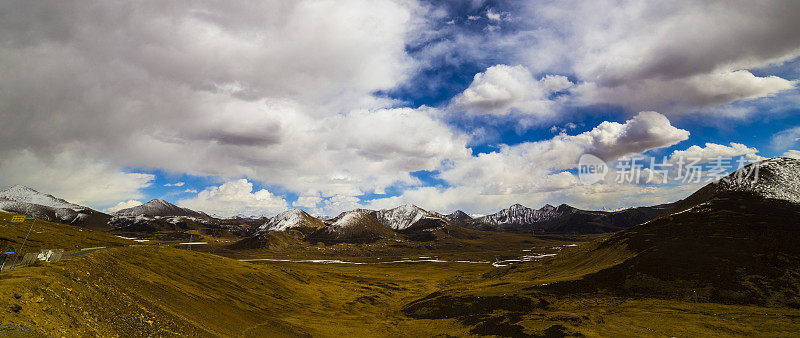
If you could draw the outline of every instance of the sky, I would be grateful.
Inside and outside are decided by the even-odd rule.
[[[800,157],[800,1],[566,1],[280,0],[256,2],[219,1],[0,1],[0,186],[20,184],[108,213],[157,198],[220,216],[270,216],[290,208],[301,208],[315,215],[333,215],[356,208],[382,209],[408,203],[445,214],[460,209],[472,214],[488,214],[515,203],[533,207],[565,203],[581,208],[606,210],[671,202],[688,196],[704,183],[677,181],[616,181],[610,172],[604,181],[583,185],[577,167],[583,154],[592,154],[613,167],[635,157],[676,164],[682,156],[699,157],[703,175],[711,175],[713,158],[726,157],[734,163],[781,156]],[[636,171],[653,175],[653,165]]]

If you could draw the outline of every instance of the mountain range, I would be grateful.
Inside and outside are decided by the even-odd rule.
[[[782,183],[770,185],[766,183],[755,184],[738,183],[729,177],[702,189],[687,199],[668,204],[633,208],[613,212],[584,210],[564,204],[558,206],[546,205],[536,210],[516,203],[493,214],[473,218],[461,210],[445,215],[425,210],[415,205],[403,205],[390,209],[375,210],[361,209],[355,210],[370,216],[390,232],[378,231],[373,233],[392,237],[394,233],[419,233],[429,229],[441,228],[451,225],[481,230],[544,234],[584,234],[614,232],[633,227],[665,215],[686,210],[703,200],[722,191],[739,191],[792,200],[800,200],[800,193],[797,186],[786,186]],[[155,199],[138,206],[120,210],[110,215],[17,185],[0,192],[0,209],[53,221],[108,230],[151,233],[163,230],[177,231],[223,222],[202,212],[180,207],[160,199]],[[315,233],[322,238],[348,238],[348,235],[334,235],[338,231],[350,233],[350,227],[338,222],[350,213],[344,213],[330,220],[320,220],[299,209],[291,209],[267,219],[249,229],[252,236],[277,231],[301,230],[305,237]],[[763,162],[762,178],[765,183],[773,171],[769,169],[796,166],[797,160],[780,158]],[[786,180],[794,182],[799,174],[783,174],[792,176]],[[363,215],[356,218],[363,224],[374,223],[365,221]],[[248,224],[260,221],[251,218]]]

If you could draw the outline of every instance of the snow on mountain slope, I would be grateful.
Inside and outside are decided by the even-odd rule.
[[[0,198],[12,201],[35,204],[48,207],[70,209],[74,211],[79,211],[89,209],[89,208],[74,204],[48,194],[41,193],[35,190],[22,185],[16,185],[0,191]]]
[[[526,207],[520,204],[515,204],[507,208],[500,211],[494,214],[484,216],[476,219],[481,223],[493,225],[507,225],[511,224],[516,225],[531,224],[549,220],[558,216],[557,208],[548,204],[538,210]]]
[[[268,231],[283,231],[296,228],[320,228],[324,227],[324,223],[318,219],[311,216],[302,210],[298,209],[290,209],[279,214],[273,217],[268,221],[259,227],[259,232]]]
[[[114,213],[117,216],[147,216],[151,217],[158,216],[179,216],[202,217],[209,217],[209,216],[201,212],[194,211],[190,209],[179,207],[163,200],[159,199],[154,199],[146,203],[135,207],[120,210]]]
[[[765,198],[778,199],[785,200],[796,203],[800,203],[800,160],[791,158],[778,158],[768,159],[742,168],[720,180],[719,185],[719,189],[725,191],[748,192],[755,193]]]
[[[458,210],[448,215],[444,215],[445,218],[451,221],[465,221],[472,220],[473,218],[461,210]]]
[[[393,230],[405,230],[424,218],[441,218],[433,213],[429,212],[414,205],[407,204],[391,209],[385,209],[373,212],[375,217],[382,223]]]
[[[391,238],[396,236],[396,234],[367,211],[363,210],[355,210],[347,212],[341,214],[334,223],[330,224],[315,233],[310,237],[321,240],[367,242],[373,241],[382,238]]]
[[[54,222],[75,223],[79,222],[87,218],[89,215],[85,213],[81,213],[69,208],[58,208],[30,203],[8,200],[9,199],[0,198],[0,210],[5,211]]]

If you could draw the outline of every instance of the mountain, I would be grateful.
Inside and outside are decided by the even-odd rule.
[[[515,204],[492,215],[481,216],[465,223],[476,228],[520,232],[569,233],[601,233],[618,231],[650,220],[659,216],[668,210],[669,205],[662,205],[634,208],[613,212],[583,210],[564,204],[555,207],[548,204],[539,209],[532,209],[519,204]]]
[[[536,223],[549,220],[556,216],[556,208],[551,205],[547,204],[538,210],[526,207],[520,204],[515,204],[507,208],[500,211],[494,214],[484,216],[477,219],[478,222],[489,225],[510,226],[523,226],[536,224]]]
[[[326,242],[354,242],[359,243],[363,242],[367,243],[376,241],[385,238],[393,238],[397,236],[394,232],[369,213],[363,210],[356,210],[354,211],[346,212],[337,217],[336,221],[317,231],[309,237],[309,239]]]
[[[48,194],[41,193],[35,190],[22,185],[16,185],[0,191],[0,198],[20,202],[40,205],[60,209],[71,209],[75,211],[81,211],[89,208],[74,204]]]
[[[448,215],[443,215],[445,216],[443,217],[452,222],[466,222],[472,220],[473,218],[461,210],[458,210]]]
[[[115,216],[126,216],[130,217],[137,216],[146,216],[150,217],[161,216],[180,216],[204,218],[209,218],[207,214],[180,207],[160,199],[154,199],[142,205],[120,210],[114,213]]]
[[[377,211],[367,211],[387,227],[396,231],[412,230],[429,227],[432,223],[441,223],[443,220],[436,214],[427,211],[414,205],[407,204],[391,209],[385,209]]]
[[[258,228],[258,232],[273,231],[284,231],[292,229],[303,229],[316,230],[324,227],[325,225],[322,221],[308,214],[304,211],[299,209],[291,209],[278,214],[271,218],[265,223]]]
[[[21,214],[53,222],[78,225],[96,229],[105,229],[108,227],[106,223],[111,216],[97,211],[90,208],[74,204],[48,194],[41,193],[33,189],[20,185],[16,185],[0,191],[0,210]]]
[[[625,296],[652,296],[697,301],[774,306],[800,307],[800,219],[800,159],[777,158],[750,165],[731,174],[717,183],[711,183],[673,206],[670,213],[645,223],[620,232],[603,241],[595,250],[587,253],[587,257],[602,255],[610,250],[625,250],[629,258],[613,266],[586,276],[580,280],[554,284],[552,290],[573,292],[577,290],[593,292],[603,290]],[[743,174],[756,168],[760,171],[757,180],[739,180]]]

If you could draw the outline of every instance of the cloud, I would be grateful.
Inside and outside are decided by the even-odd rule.
[[[288,208],[287,202],[281,197],[273,194],[265,189],[253,191],[253,184],[245,179],[241,179],[227,182],[217,187],[212,186],[198,193],[195,197],[178,201],[178,205],[192,209],[223,217],[230,217],[239,215],[254,216],[272,215],[283,211]]]
[[[174,183],[169,183],[163,185],[166,187],[181,187],[186,184],[184,183],[186,182],[178,182]]]
[[[694,145],[684,150],[677,150],[672,153],[670,158],[670,162],[679,162],[682,158],[685,163],[688,159],[692,159],[691,163],[698,160],[697,164],[700,164],[712,161],[719,158],[724,159],[728,159],[739,156],[748,155],[754,155],[758,153],[758,149],[747,147],[746,145],[738,143],[732,143],[728,146],[712,143],[706,143],[704,147]]]
[[[619,104],[634,110],[658,109],[672,115],[701,110],[715,112],[704,108],[727,104],[732,102],[770,96],[794,88],[795,83],[775,76],[756,76],[750,71],[797,58],[800,54],[800,36],[791,33],[800,29],[800,3],[789,1],[761,2],[739,1],[707,1],[688,4],[674,2],[624,3],[609,1],[528,3],[520,16],[531,29],[523,29],[506,38],[516,42],[510,45],[521,62],[534,73],[570,73],[575,75],[581,84],[574,90],[584,104],[602,103]]]
[[[405,170],[430,169],[449,156],[464,151],[464,139],[430,113],[390,109],[398,102],[374,93],[394,88],[416,70],[416,62],[406,53],[406,44],[423,20],[416,18],[424,12],[414,1],[366,0],[339,1],[273,1],[255,4],[242,4],[207,1],[167,5],[155,1],[130,6],[119,3],[105,3],[75,11],[75,3],[60,1],[0,5],[0,13],[16,13],[0,21],[0,64],[7,70],[0,79],[0,118],[7,127],[0,135],[0,157],[23,148],[44,160],[52,159],[54,148],[79,150],[88,158],[106,161],[113,167],[161,169],[170,172],[227,177],[247,177],[301,191],[312,185],[322,190],[356,192],[413,180]],[[385,150],[390,158],[370,158]],[[356,125],[360,127],[335,129],[332,125]],[[58,20],[39,20],[43,17],[58,17]],[[30,166],[21,172],[39,170]]]
[[[672,126],[667,117],[655,112],[641,112],[624,123],[611,122],[605,121],[590,131],[573,136],[561,134],[551,139],[537,142],[526,142],[511,146],[503,146],[499,151],[481,154],[465,160],[455,162],[453,166],[442,171],[440,177],[455,185],[476,184],[484,185],[486,189],[498,193],[508,193],[512,191],[533,191],[556,188],[575,183],[577,179],[566,174],[544,180],[543,176],[551,172],[573,168],[577,165],[579,157],[583,154],[589,153],[608,161],[612,161],[623,156],[641,153],[653,149],[667,147],[689,138],[689,132]]]
[[[115,205],[105,209],[104,211],[108,213],[113,213],[123,209],[125,209],[141,205],[144,203],[137,200],[127,200],[129,201],[124,201],[120,202]]]
[[[696,75],[689,77],[668,80],[660,79],[646,79],[621,83],[613,86],[602,86],[592,82],[582,84],[574,90],[584,104],[618,104],[629,107],[637,108],[642,107],[663,108],[669,105],[674,105],[670,111],[677,109],[698,108],[722,105],[736,101],[773,96],[782,91],[789,90],[795,88],[795,82],[783,79],[776,76],[758,77],[746,70],[737,70],[728,72]]]
[[[796,150],[787,150],[782,156],[791,158],[800,159],[800,151]]]
[[[319,203],[323,201],[323,198],[319,196],[299,196],[296,201],[291,204],[295,207],[304,207],[313,209],[317,207]]]
[[[800,139],[800,126],[792,128],[790,128],[779,132],[772,136],[770,140],[770,144],[773,149],[778,150],[785,150],[790,148],[797,144]]]
[[[185,192],[183,193],[191,193],[196,194],[199,192],[195,189],[187,189],[183,191]]]
[[[149,187],[154,179],[154,175],[131,172],[125,172],[106,162],[94,161],[81,153],[73,151],[64,151],[56,152],[50,156],[40,156],[30,151],[22,150],[8,153],[0,158],[0,186],[19,184],[25,185],[44,193],[50,194],[73,203],[84,205],[100,210],[111,202],[143,197],[141,189]]]
[[[533,115],[542,120],[552,119],[555,114],[554,109],[557,99],[550,99],[551,94],[570,88],[574,84],[565,77],[558,75],[548,75],[536,81],[529,71],[522,66],[495,65],[476,75],[469,87],[453,99],[453,109],[466,111],[475,114],[485,114],[504,115],[514,112]]]

